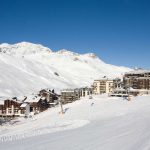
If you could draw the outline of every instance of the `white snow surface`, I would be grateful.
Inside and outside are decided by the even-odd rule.
[[[0,47],[0,96],[5,96],[9,97],[16,96],[22,96],[27,95],[32,93],[30,92],[36,92],[43,88],[47,88],[54,89],[59,92],[61,89],[82,87],[83,86],[90,86],[93,82],[94,79],[98,79],[104,76],[112,77],[121,76],[122,73],[129,71],[131,71],[131,69],[124,67],[120,67],[104,63],[104,62],[99,59],[96,55],[91,53],[87,54],[78,54],[64,49],[57,52],[52,52],[52,50],[48,48],[38,44],[34,44],[26,42],[22,42],[20,43],[11,45],[9,44],[1,44]]]
[[[150,73],[150,70],[140,69],[136,69],[134,70],[133,70],[129,72],[126,73],[128,74],[139,74]]]
[[[18,149],[25,150],[29,149],[38,150],[47,150],[51,149],[60,150],[122,150],[150,150],[150,131],[149,133],[150,125],[150,96],[143,96],[135,97],[130,101],[125,100],[122,98],[111,97],[107,97],[107,95],[102,95],[100,96],[94,96],[93,99],[88,99],[88,97],[83,98],[73,103],[64,105],[64,110],[66,110],[64,115],[59,114],[60,107],[52,108],[40,114],[28,119],[20,119],[12,121],[12,125],[8,124],[0,127],[0,149],[10,150],[14,150]]]

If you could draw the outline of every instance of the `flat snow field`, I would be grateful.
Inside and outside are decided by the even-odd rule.
[[[100,96],[96,96],[92,99],[84,98],[80,100],[70,104],[64,105],[65,114],[63,115],[59,114],[60,107],[52,108],[31,118],[27,119],[22,118],[17,120],[12,121],[11,124],[7,124],[0,127],[0,150],[150,150],[150,96],[141,96],[133,98],[130,102],[122,98],[108,97],[105,94]]]

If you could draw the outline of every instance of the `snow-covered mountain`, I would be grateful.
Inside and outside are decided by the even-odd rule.
[[[38,44],[35,44],[24,42],[13,44],[14,45],[6,44],[1,44],[0,47],[0,96],[14,96],[25,95],[32,92],[40,90],[42,88],[49,88],[58,90],[65,88],[70,88],[86,86],[90,86],[94,80],[104,76],[113,77],[119,76],[123,73],[128,71],[132,69],[124,67],[120,67],[104,63],[103,61],[99,59],[96,55],[91,53],[87,54],[80,54],[65,50],[65,49],[55,52],[48,48]]]

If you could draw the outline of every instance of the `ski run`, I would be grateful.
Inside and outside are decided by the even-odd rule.
[[[58,150],[66,149],[71,150],[117,150],[150,150],[150,132],[149,134],[150,118],[149,116],[150,112],[150,96],[146,95],[141,96],[133,97],[131,101],[128,101],[122,98],[116,97],[109,97],[105,95],[97,95],[93,96],[93,99],[89,99],[89,97],[85,97],[80,100],[67,104],[63,106],[65,111],[65,114],[60,114],[60,106],[55,107],[36,115],[32,118],[18,118],[10,123],[0,127],[0,149],[4,150],[14,150],[19,149],[24,150],[28,149],[45,150],[53,149]]]

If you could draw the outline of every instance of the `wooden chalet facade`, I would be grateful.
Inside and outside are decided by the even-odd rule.
[[[4,99],[4,104],[1,104],[0,107],[0,117],[14,117],[21,116],[25,116],[27,109],[26,111],[26,107],[19,107],[23,104],[22,103],[9,99],[5,100]]]
[[[54,92],[54,90],[47,89],[43,89],[40,91],[39,92],[38,96],[39,96],[44,100],[46,100],[49,105],[49,107],[51,107],[57,104],[58,104],[58,99],[59,95]]]
[[[50,107],[54,106],[54,102],[55,104],[57,100],[58,102],[58,95],[53,92],[55,91],[51,91],[47,89],[42,89],[37,95],[33,95],[27,96],[20,100],[20,101],[15,97],[11,99],[1,98],[1,102],[2,100],[3,102],[4,103],[0,104],[0,117],[12,117],[23,116],[27,116],[37,114],[43,111],[44,111]]]

